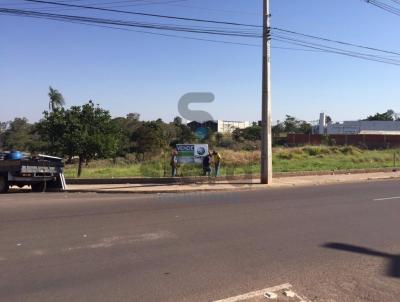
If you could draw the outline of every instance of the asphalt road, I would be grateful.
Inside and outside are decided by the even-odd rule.
[[[212,301],[288,282],[309,301],[351,302],[362,301],[400,301],[400,182],[392,180],[353,184],[346,184],[284,189],[260,190],[246,192],[154,195],[19,193],[0,196],[0,301],[168,301]]]

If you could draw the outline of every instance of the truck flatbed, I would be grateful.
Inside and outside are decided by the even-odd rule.
[[[10,186],[16,186],[20,187],[27,186],[31,186],[32,190],[37,192],[40,191],[44,191],[47,189],[57,189],[61,190],[65,189],[65,181],[63,173],[63,169],[64,165],[62,160],[63,159],[44,155],[40,155],[33,157],[27,157],[17,160],[6,159],[5,155],[0,161],[0,193],[4,193],[7,192]]]

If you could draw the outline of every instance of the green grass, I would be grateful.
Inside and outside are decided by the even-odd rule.
[[[346,147],[305,146],[297,148],[275,148],[273,151],[273,166],[275,172],[320,171],[345,170],[353,169],[382,168],[393,167],[393,155],[396,151],[400,159],[399,151],[394,149],[376,150],[365,150],[350,146]],[[93,161],[83,169],[82,177],[90,178],[129,177],[161,177],[170,175],[170,168],[168,160],[158,159],[142,163],[138,163],[132,160],[122,159],[110,160]],[[221,175],[239,175],[255,173],[259,173],[260,169],[259,163],[260,159],[260,152],[241,151],[237,152],[230,150],[221,150],[222,162]],[[178,174],[184,176],[200,176],[202,172],[200,166],[185,165],[178,168]],[[77,165],[67,165],[65,171],[66,177],[71,178],[76,177]]]

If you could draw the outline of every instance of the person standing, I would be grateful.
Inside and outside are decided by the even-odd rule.
[[[211,163],[212,157],[211,153],[208,153],[203,159],[203,175],[206,176],[211,176]]]
[[[218,176],[220,176],[221,157],[221,155],[216,151],[214,149],[212,154],[213,156],[213,161],[215,170],[214,170],[216,178]]]
[[[172,177],[176,177],[177,173],[177,167],[178,163],[177,152],[178,151],[174,150],[172,152],[170,164],[171,166],[171,170],[172,174],[171,172]]]

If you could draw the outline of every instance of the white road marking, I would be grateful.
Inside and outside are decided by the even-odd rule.
[[[284,284],[272,287],[259,290],[240,295],[237,296],[215,301],[213,302],[234,302],[241,301],[253,298],[262,296],[267,292],[273,292],[280,291],[285,289],[289,289],[293,286],[287,282],[286,284]]]
[[[400,196],[396,196],[394,197],[380,198],[374,199],[374,201],[380,201],[389,200],[400,199]]]

